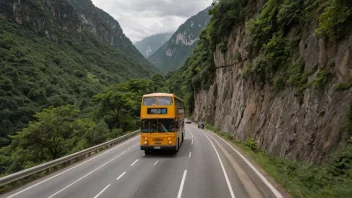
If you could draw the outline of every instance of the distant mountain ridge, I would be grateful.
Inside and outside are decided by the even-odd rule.
[[[139,41],[134,44],[135,46],[144,57],[148,57],[152,55],[157,50],[166,42],[171,38],[172,34],[173,33],[160,33],[162,34],[158,34],[147,37]]]
[[[186,59],[191,56],[198,42],[200,34],[206,27],[210,20],[208,12],[211,8],[209,7],[188,19],[185,23],[181,25],[168,41],[162,46],[152,55],[147,59],[152,63],[161,71],[165,73],[174,70],[178,69],[182,65],[183,65]]]

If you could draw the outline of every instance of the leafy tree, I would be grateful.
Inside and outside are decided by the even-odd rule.
[[[101,94],[99,94],[93,97],[93,102],[98,102],[100,106],[96,114],[97,118],[103,118],[111,131],[115,128],[122,128],[124,125],[123,120],[122,120],[124,116],[130,114],[136,107],[136,101],[133,100],[135,95],[133,93],[127,92],[117,92],[109,91],[109,92]]]

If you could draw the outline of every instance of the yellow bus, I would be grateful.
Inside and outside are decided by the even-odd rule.
[[[185,136],[184,121],[184,102],[179,98],[173,94],[163,93],[154,93],[152,94],[143,95],[141,107],[140,122],[140,128],[141,132],[140,137],[140,142],[141,150],[144,150],[146,155],[150,153],[155,150],[166,150],[178,152],[180,146],[183,141]]]

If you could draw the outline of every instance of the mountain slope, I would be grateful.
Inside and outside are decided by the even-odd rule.
[[[79,12],[72,6],[71,1],[64,0],[28,1],[16,1],[6,0],[0,2],[0,124],[0,146],[8,144],[7,136],[26,126],[34,113],[48,106],[58,106],[66,104],[77,104],[83,109],[89,107],[90,98],[108,86],[132,78],[148,77],[156,73],[152,65],[139,53],[128,39],[122,35],[122,30],[114,32],[103,24],[96,22],[97,34],[92,34],[88,27],[81,20]],[[108,43],[103,35],[117,42]],[[93,17],[91,19],[97,21],[101,15],[97,15],[97,19]],[[125,38],[120,41],[116,41],[117,37]],[[99,9],[96,13],[102,13]],[[87,4],[92,3],[88,0]]]
[[[144,57],[148,57],[150,56],[160,47],[166,42],[169,40],[172,35],[171,33],[164,33],[162,34],[158,34],[147,37],[142,40],[135,43],[136,48],[141,52]]]
[[[176,69],[180,67],[184,62],[192,53],[196,46],[198,42],[200,33],[207,25],[209,23],[210,17],[208,14],[209,7],[189,19],[183,24],[179,27],[177,31],[173,34],[169,41],[167,42],[155,52],[152,56],[148,57],[148,60],[156,66],[160,70],[165,73]]]
[[[136,48],[129,39],[124,34],[118,22],[112,17],[108,14],[102,10],[94,6],[91,0],[71,0],[72,4],[76,11],[83,24],[83,28],[89,32],[95,35],[112,47],[120,50],[133,59],[138,62],[153,69],[155,69],[143,56]]]

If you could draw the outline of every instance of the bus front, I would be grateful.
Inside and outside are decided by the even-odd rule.
[[[177,152],[179,148],[180,144],[183,139],[182,135],[180,135],[179,124],[180,126],[180,120],[177,115],[177,108],[175,104],[174,97],[172,94],[149,94],[143,96],[141,110],[141,131],[140,140],[141,150],[145,150],[145,154],[148,154],[155,150],[166,150],[173,151]]]

